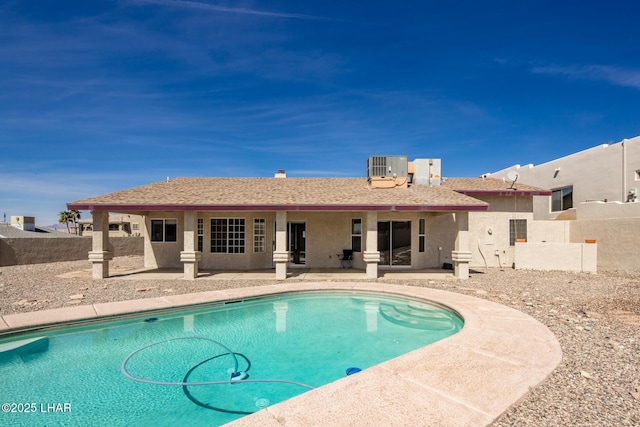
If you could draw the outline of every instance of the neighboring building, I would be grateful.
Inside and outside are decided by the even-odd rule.
[[[118,192],[68,203],[68,209],[91,210],[93,218],[93,250],[89,253],[94,278],[108,277],[109,260],[114,256],[109,250],[109,212],[145,216],[141,232],[145,240],[145,266],[151,268],[184,268],[185,278],[195,279],[199,269],[275,269],[276,279],[286,279],[288,268],[303,266],[311,268],[339,268],[344,250],[353,252],[352,267],[365,270],[368,278],[377,278],[379,269],[416,269],[452,267],[456,277],[467,278],[470,265],[487,266],[486,247],[493,248],[505,262],[512,262],[515,242],[527,238],[527,225],[533,218],[533,196],[550,196],[550,191],[522,184],[514,188],[501,180],[477,178],[441,180],[439,159],[419,159],[409,163],[406,157],[369,157],[367,178],[287,178],[283,170],[273,178],[178,178]]]
[[[17,238],[47,238],[70,237],[78,237],[68,233],[60,233],[54,230],[36,226],[31,230],[25,230],[12,224],[0,224],[0,238],[12,239]]]
[[[141,235],[141,226],[144,222],[144,217],[140,215],[109,215],[109,223],[108,228],[110,237],[137,237]],[[82,219],[78,221],[81,236],[92,236],[93,232],[93,221],[92,217],[87,219]]]
[[[640,136],[612,144],[605,144],[539,165],[514,166],[484,176],[501,179],[508,183],[516,179],[514,187],[524,184],[551,189],[552,197],[534,197],[533,209],[535,220],[556,220],[554,221],[536,221],[535,225],[549,229],[557,222],[558,240],[572,243],[597,242],[597,270],[617,270],[636,273],[640,271],[640,263],[636,255],[640,250],[640,205],[638,195],[640,188]],[[553,236],[547,233],[545,239]]]
[[[516,165],[484,176],[510,181],[509,173],[513,179],[517,176],[516,184],[526,184],[551,189],[552,193],[551,199],[544,197],[536,198],[534,202],[534,218],[539,219],[560,219],[626,217],[640,217],[640,203],[632,207],[619,205],[638,201],[640,186],[640,136],[610,145],[605,144],[535,166],[530,164],[524,166]]]
[[[36,229],[35,221],[35,217],[25,216],[11,216],[11,224],[12,226],[24,231],[35,231]]]

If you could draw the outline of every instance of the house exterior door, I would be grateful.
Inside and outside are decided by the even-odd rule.
[[[380,221],[378,224],[378,249],[380,253],[380,266],[411,266],[411,221]]]
[[[288,222],[288,240],[289,260],[292,265],[306,265],[306,224],[303,222]]]

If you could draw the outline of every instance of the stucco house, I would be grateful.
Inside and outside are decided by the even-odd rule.
[[[637,254],[640,249],[640,242],[637,237],[640,233],[640,135],[617,143],[601,145],[537,165],[516,165],[484,176],[503,180],[509,175],[517,178],[516,185],[525,184],[551,189],[552,198],[534,196],[533,212],[536,223],[549,229],[553,226],[559,231],[545,237],[546,241],[577,243],[596,240],[598,245],[597,270],[618,270],[632,272],[640,271]]]
[[[110,237],[135,237],[140,236],[140,225],[145,219],[139,215],[122,214],[124,215],[109,215],[108,222],[109,233]],[[79,233],[81,236],[90,237],[93,233],[93,219],[90,218],[78,220],[77,223],[80,228]]]
[[[541,164],[516,165],[485,175],[492,178],[505,179],[509,173],[517,175],[517,182],[549,189],[553,192],[551,199],[540,197],[534,198],[534,217],[541,220],[556,219],[584,219],[636,217],[640,216],[639,190],[640,186],[640,136],[610,144],[604,144]]]
[[[197,278],[199,269],[274,269],[276,279],[286,279],[288,269],[303,266],[309,268],[339,268],[344,266],[343,257],[350,254],[349,267],[365,270],[368,278],[377,278],[379,269],[418,269],[452,267],[457,278],[468,278],[470,264],[483,265],[475,235],[482,234],[483,244],[498,248],[506,258],[517,240],[527,239],[527,223],[533,219],[533,196],[550,196],[549,191],[526,185],[513,186],[509,181],[481,178],[441,179],[439,159],[418,159],[410,163],[404,156],[377,156],[369,158],[366,178],[293,178],[280,171],[272,178],[178,178],[68,203],[68,209],[90,210],[93,218],[93,250],[89,253],[94,278],[108,277],[110,261],[108,223],[109,212],[145,216],[140,232],[144,238],[145,268],[183,268],[185,279]]]

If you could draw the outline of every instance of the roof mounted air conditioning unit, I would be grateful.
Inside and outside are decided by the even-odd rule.
[[[408,173],[408,160],[407,156],[370,156],[367,161],[367,178],[378,177],[392,178],[401,177],[407,177]]]

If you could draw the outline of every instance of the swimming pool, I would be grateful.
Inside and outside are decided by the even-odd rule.
[[[446,309],[420,301],[364,293],[334,292],[330,293],[299,293],[232,302],[195,310],[148,315],[130,319],[27,334],[0,341],[0,373],[3,379],[3,400],[14,404],[2,418],[12,425],[41,424],[43,415],[50,424],[79,425],[134,425],[146,424],[173,425],[183,422],[192,425],[219,425],[345,376],[349,368],[364,369],[456,333],[463,326],[460,317]],[[213,382],[221,384],[192,385]],[[174,383],[165,386],[153,383]]]

